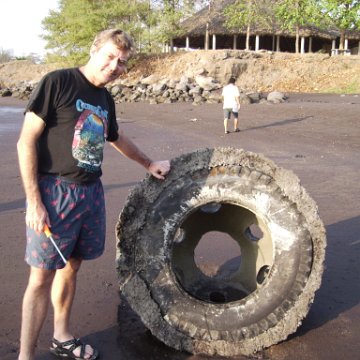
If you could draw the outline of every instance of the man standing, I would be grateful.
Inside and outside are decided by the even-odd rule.
[[[134,47],[132,39],[121,30],[111,29],[99,33],[91,47],[89,60],[83,67],[59,70],[47,74],[41,81],[31,97],[26,109],[24,122],[17,146],[20,169],[27,200],[26,217],[27,242],[25,260],[30,266],[29,282],[23,298],[21,341],[19,360],[34,360],[37,341],[51,300],[54,310],[54,334],[50,349],[53,354],[63,357],[94,360],[98,358],[98,351],[74,337],[69,328],[70,313],[75,293],[77,273],[83,260],[95,259],[103,253],[105,237],[105,209],[103,188],[100,179],[104,144],[107,140],[116,150],[145,167],[150,174],[162,180],[170,169],[170,161],[153,161],[136,147],[117,127],[114,100],[105,88],[106,84],[114,80],[126,70],[126,65]],[[49,226],[60,250],[67,261],[66,265],[56,249],[43,232],[45,225]]]
[[[224,122],[224,126],[225,134],[229,134],[228,127],[228,120],[230,120],[231,114],[233,114],[234,120],[234,131],[239,133],[240,129],[238,127],[238,112],[240,108],[240,95],[238,87],[235,84],[235,78],[231,77],[228,83],[228,85],[224,86],[222,93],[223,100]]]

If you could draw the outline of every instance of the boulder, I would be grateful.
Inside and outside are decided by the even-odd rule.
[[[287,98],[282,92],[275,91],[268,93],[267,100],[268,102],[276,104],[284,102]]]
[[[214,78],[201,75],[197,75],[195,78],[195,81],[197,85],[198,85],[205,90],[213,90],[217,89],[221,87],[221,84],[214,80]]]

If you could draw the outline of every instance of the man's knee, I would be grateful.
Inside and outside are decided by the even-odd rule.
[[[82,259],[78,258],[71,257],[68,261],[66,265],[63,269],[57,271],[60,271],[58,272],[68,273],[69,275],[76,274],[79,270],[81,266],[82,262]]]
[[[32,288],[36,289],[46,288],[50,288],[55,275],[55,270],[51,270],[41,269],[33,267],[31,267],[28,285]]]

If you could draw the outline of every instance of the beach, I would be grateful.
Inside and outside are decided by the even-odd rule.
[[[263,154],[280,166],[292,171],[299,177],[302,185],[316,202],[327,232],[327,247],[324,273],[321,287],[316,293],[314,303],[299,329],[285,341],[254,355],[254,359],[284,360],[293,358],[299,360],[355,359],[359,357],[360,347],[358,336],[360,332],[360,184],[359,180],[360,158],[360,96],[352,95],[306,94],[289,94],[289,101],[281,104],[255,104],[242,106],[239,115],[241,133],[224,134],[221,104],[206,104],[197,106],[187,103],[149,105],[145,103],[126,103],[117,105],[117,115],[120,128],[145,152],[153,159],[170,159],[201,148],[232,147]],[[183,353],[167,347],[150,334],[119,293],[115,265],[116,251],[115,225],[131,188],[145,176],[145,170],[135,163],[119,155],[108,144],[105,150],[102,176],[107,205],[107,240],[105,254],[95,261],[84,262],[78,278],[77,291],[72,314],[72,328],[75,336],[83,338],[101,351],[101,359],[158,360],[163,359],[188,360],[207,359],[211,357]],[[19,343],[22,298],[28,278],[28,266],[24,263],[25,235],[25,198],[19,174],[16,147],[26,102],[11,98],[0,98],[0,127],[1,169],[2,173],[0,191],[0,277],[1,283],[0,314],[0,358],[4,360],[16,359]],[[52,336],[52,315],[50,312],[40,335],[37,360],[54,359],[48,350]],[[247,359],[244,355],[232,359]]]

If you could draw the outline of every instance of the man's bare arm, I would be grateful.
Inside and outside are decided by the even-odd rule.
[[[47,212],[42,202],[38,186],[37,169],[38,165],[37,148],[37,142],[45,127],[45,124],[43,120],[35,114],[31,112],[27,112],[25,116],[24,122],[17,145],[20,171],[26,196],[27,203],[26,216],[26,224],[38,232],[42,232],[45,222],[50,225]]]
[[[147,171],[151,173],[156,178],[163,180],[170,169],[170,164],[168,160],[160,161],[153,161],[145,154],[127,137],[123,133],[119,133],[119,138],[115,141],[110,143],[113,147],[125,156],[134,161],[145,167]]]

